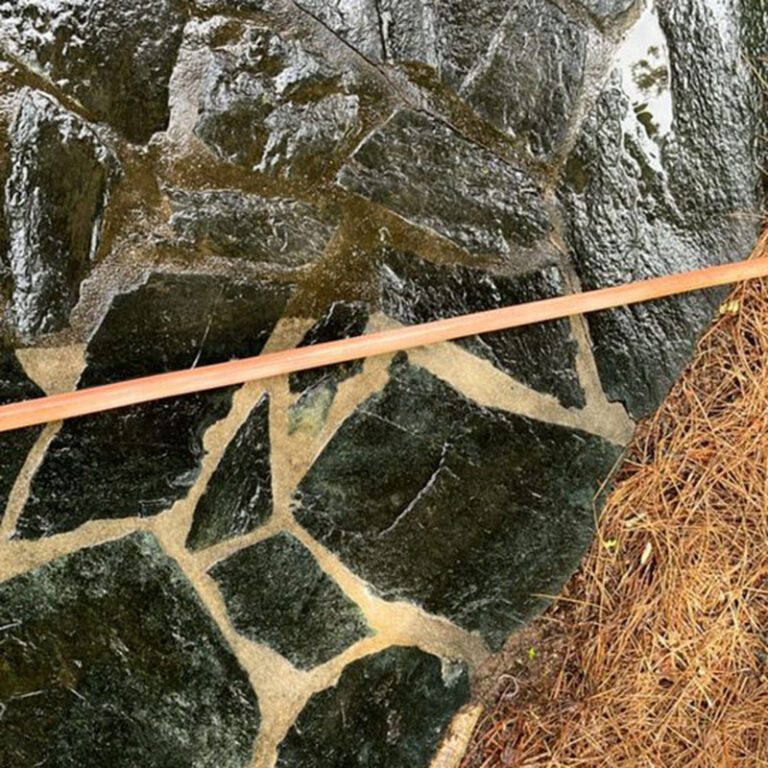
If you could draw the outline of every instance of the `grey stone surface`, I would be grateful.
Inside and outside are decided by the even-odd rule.
[[[455,710],[467,701],[469,690],[466,669],[414,648],[393,647],[354,662],[345,669],[336,685],[313,696],[279,748],[277,768],[413,768],[428,765]]]
[[[0,36],[13,53],[33,68],[41,71],[61,89],[78,100],[97,120],[109,123],[133,142],[145,143],[155,131],[166,129],[168,121],[168,86],[180,44],[186,15],[181,0],[155,0],[149,13],[146,3],[135,0],[3,0],[0,4]]]
[[[621,17],[634,7],[636,7],[640,4],[640,0],[577,0],[578,3],[600,18],[606,20],[612,20],[616,18]]]
[[[169,507],[177,499],[183,497],[196,478],[204,452],[202,440],[205,429],[228,412],[232,390],[226,389],[161,400],[68,421],[55,437],[33,479],[29,498],[17,526],[17,535],[27,539],[70,530],[91,519],[154,515]],[[276,283],[246,283],[203,275],[154,275],[134,291],[118,296],[87,349],[88,364],[78,386],[84,387],[259,354],[284,309],[290,288]]]
[[[78,300],[81,283],[91,269],[98,246],[102,221],[118,168],[117,160],[86,123],[40,92],[27,90],[23,95],[11,136],[11,171],[5,190],[5,212],[9,234],[8,263],[12,281],[11,318],[18,331],[27,336],[60,330],[68,325],[70,312]]]
[[[499,26],[493,46],[462,87],[461,93],[478,113],[502,131],[524,140],[530,151],[537,156],[551,157],[561,148],[579,104],[588,74],[588,48],[599,49],[601,45],[599,37],[584,25],[571,19],[555,4],[546,0],[515,0]]]
[[[245,534],[266,522],[272,516],[273,506],[271,457],[271,447],[269,431],[269,396],[265,394],[255,406],[226,449],[195,508],[193,520],[186,543],[189,548],[198,550],[235,536]]]
[[[39,435],[40,428],[33,427],[24,429],[0,433],[0,521],[2,520],[11,490],[29,451]],[[44,394],[28,377],[19,363],[11,346],[0,338],[0,405],[29,398],[40,397]]]
[[[632,109],[616,75],[612,78],[585,125],[583,135],[567,164],[561,194],[567,218],[566,234],[583,287],[589,289],[734,260],[748,254],[754,244],[760,199],[754,140],[757,116],[749,113],[756,86],[741,59],[733,28],[721,23],[714,8],[697,0],[660,4],[660,18],[669,46],[674,119],[669,136],[650,133]],[[624,402],[634,417],[646,416],[656,408],[691,355],[696,339],[711,318],[723,291],[708,291],[594,315],[589,320],[601,380],[609,397]]]
[[[520,626],[547,603],[536,595],[556,593],[576,566],[593,532],[593,496],[617,459],[621,449],[593,435],[478,406],[435,377],[400,358],[393,363],[390,381],[381,393],[371,396],[342,424],[298,487],[294,511],[297,521],[385,598],[408,600],[482,635],[497,649],[511,631]]]
[[[340,173],[338,179],[341,186],[392,210],[413,223],[432,229],[474,253],[508,258],[515,245],[530,246],[549,232],[550,225],[540,190],[527,174],[508,165],[487,149],[471,142],[440,121],[419,112],[400,110],[382,127],[369,136]]]
[[[169,191],[172,208],[171,224],[184,242],[192,244],[199,250],[229,258],[244,259],[280,269],[289,269],[307,265],[319,260],[338,223],[338,218],[331,213],[320,212],[310,205],[296,200],[263,197],[253,194],[244,194],[235,190],[191,191],[174,189]]]
[[[286,657],[299,668],[308,669],[327,661],[370,633],[365,620],[358,607],[346,597],[338,585],[321,570],[310,551],[291,534],[281,533],[240,551],[214,566],[210,572],[218,584],[235,628],[250,639],[265,644]]]
[[[246,676],[184,575],[147,533],[135,535],[69,555],[0,585],[0,707],[3,717],[0,733],[0,765],[16,768],[46,765],[58,768],[137,768],[201,768],[215,765],[224,768],[241,768],[249,763],[260,720],[259,705]]]
[[[563,278],[558,268],[551,266],[512,277],[460,265],[438,266],[415,256],[383,248],[380,252],[381,307],[385,313],[405,324],[414,324],[562,295],[566,291]],[[461,339],[455,342],[491,362],[494,366],[531,387],[556,397],[567,407],[583,407],[585,399],[576,368],[577,345],[571,337],[569,321],[563,320]]]
[[[196,132],[215,152],[228,161],[272,175],[294,178],[322,176],[333,159],[333,155],[358,128],[359,99],[355,93],[356,74],[350,70],[340,70],[317,50],[311,50],[298,38],[281,37],[265,27],[248,25],[235,43],[214,48],[204,85],[204,92]]]

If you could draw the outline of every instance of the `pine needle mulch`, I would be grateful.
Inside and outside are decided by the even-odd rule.
[[[554,768],[578,766],[621,768],[768,767],[768,281],[755,281],[736,289],[721,309],[721,316],[700,343],[694,360],[656,415],[640,427],[601,516],[597,538],[582,567],[558,601],[517,640],[504,674],[494,673],[494,686],[461,768]],[[758,251],[768,257],[767,236]]]

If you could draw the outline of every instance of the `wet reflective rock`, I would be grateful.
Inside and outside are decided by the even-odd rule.
[[[199,137],[224,159],[268,174],[299,178],[323,173],[332,161],[331,155],[356,131],[359,100],[354,91],[356,76],[351,69],[339,70],[318,52],[308,50],[300,40],[281,37],[265,27],[248,26],[237,43],[214,48],[206,77],[199,119],[195,129]]]
[[[338,222],[334,214],[318,212],[313,206],[294,200],[270,198],[229,190],[201,191],[169,190],[173,213],[170,223],[183,240],[201,250],[230,258],[241,258],[278,268],[300,267],[312,263],[322,257],[326,245],[333,233]]]
[[[336,686],[313,695],[279,748],[277,768],[426,768],[435,752],[454,712],[468,700],[469,692],[467,672],[463,666],[449,663],[416,648],[392,647],[347,665]]]
[[[406,600],[482,634],[494,648],[546,604],[537,594],[555,594],[575,568],[593,533],[593,496],[619,455],[621,449],[595,436],[476,405],[437,378],[399,357],[392,365],[390,381],[381,392],[369,397],[339,428],[298,487],[294,505],[296,520],[385,598]]]
[[[247,533],[266,522],[272,514],[272,479],[270,453],[269,418],[269,395],[264,395],[253,409],[228,446],[195,508],[193,520],[186,544],[190,549],[198,550],[235,536]]]
[[[743,258],[754,246],[760,186],[754,147],[757,115],[750,113],[755,85],[732,37],[735,27],[722,23],[712,5],[696,0],[660,4],[659,19],[669,47],[673,116],[668,136],[657,130],[658,122],[644,117],[642,104],[633,110],[617,76],[613,77],[586,122],[581,140],[568,162],[560,195],[566,211],[568,240],[583,287],[589,289]],[[644,417],[656,408],[691,355],[696,339],[711,319],[723,291],[708,291],[591,315],[589,321],[601,381],[609,397],[624,402],[633,417]]]
[[[0,522],[3,516],[11,490],[29,451],[35,443],[41,428],[33,427],[24,429],[0,433]],[[12,348],[0,339],[0,405],[36,397],[41,397],[45,394],[27,376],[17,359]]]
[[[118,768],[201,768],[213,765],[232,768],[248,765],[260,722],[259,705],[244,672],[177,565],[164,555],[151,535],[136,534],[121,540],[79,551],[0,585],[0,707],[3,714],[0,747],[5,766],[55,765],[64,768],[101,768],[106,764]]]
[[[598,48],[600,44],[598,36],[583,25],[570,19],[558,6],[546,0],[516,0],[499,26],[496,40],[484,59],[472,73],[462,89],[462,94],[480,115],[504,132],[523,139],[533,154],[549,156],[556,153],[567,133],[583,92],[587,69],[589,47]]]
[[[109,123],[133,142],[145,143],[155,131],[165,130],[169,121],[168,85],[181,41],[186,15],[180,0],[156,0],[148,13],[146,3],[137,0],[1,0],[0,5],[0,34],[13,53],[33,68],[41,71],[66,93],[75,98],[98,120]]]
[[[365,620],[358,607],[346,597],[339,587],[318,565],[310,551],[291,534],[281,533],[235,553],[209,571],[218,584],[235,628],[249,639],[262,643],[283,655],[299,668],[308,669],[327,661],[370,633]]]
[[[548,217],[539,188],[523,171],[512,168],[488,150],[464,138],[447,125],[422,113],[401,109],[383,126],[367,138],[338,176],[338,182],[343,187],[390,209],[411,222],[432,229],[474,253],[508,257],[515,245],[531,245],[550,231]]]
[[[638,0],[577,0],[577,2],[599,17],[603,19],[611,20],[624,14],[634,7],[638,5]]]
[[[560,270],[553,266],[511,277],[461,265],[439,266],[411,255],[384,248],[380,253],[381,307],[388,316],[409,325],[562,295],[566,290]],[[554,322],[460,339],[456,342],[532,388],[556,396],[566,407],[583,407],[585,400],[576,369],[577,346],[570,333],[570,324],[566,319]]]
[[[363,368],[363,360],[354,360],[349,362],[312,369],[291,374],[289,378],[290,391],[300,396],[291,410],[291,422],[297,425],[308,413],[315,414],[314,423],[324,422],[339,385],[344,381],[360,373]],[[362,335],[365,331],[369,317],[369,307],[361,302],[334,302],[327,311],[307,332],[298,346],[303,347]]]
[[[102,221],[118,166],[116,159],[87,124],[42,93],[28,90],[24,93],[11,136],[11,171],[5,190],[5,211],[9,235],[8,262],[12,285],[11,318],[18,331],[27,336],[60,330],[68,325],[70,312],[79,298],[80,284],[91,268],[98,246]]]
[[[17,524],[17,536],[33,538],[73,529],[90,519],[154,515],[185,495],[197,476],[204,453],[202,438],[207,427],[228,413],[231,396],[230,388],[157,401],[67,421],[55,437],[31,484],[30,496]],[[87,365],[78,386],[85,387],[166,371],[195,367],[258,354],[284,310],[290,287],[274,283],[244,283],[214,276],[153,274],[143,286],[118,296],[87,348]]]

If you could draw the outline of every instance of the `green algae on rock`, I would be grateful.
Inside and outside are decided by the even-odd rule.
[[[269,395],[264,395],[255,406],[228,446],[195,508],[192,525],[185,544],[191,549],[198,550],[235,536],[250,532],[267,521],[272,514],[273,508],[271,460],[269,430]]]
[[[214,765],[224,768],[242,768],[249,764],[260,721],[259,705],[245,674],[177,565],[165,555],[149,534],[135,534],[125,538],[71,554],[0,585],[0,714],[0,764],[12,768],[45,764],[59,768],[137,768],[202,768]]]
[[[265,644],[283,655],[299,668],[308,669],[328,661],[371,632],[360,610],[328,575],[320,569],[311,552],[292,535],[281,533],[241,550],[214,566],[210,572],[218,584],[235,628],[249,639]]]
[[[348,664],[335,686],[313,696],[280,746],[276,768],[414,768],[428,765],[454,712],[467,701],[469,694],[467,669],[462,665],[451,663],[415,648],[393,647]]]

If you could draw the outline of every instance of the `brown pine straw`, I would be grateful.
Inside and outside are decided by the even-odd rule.
[[[768,766],[768,280],[755,280],[736,289],[699,345],[695,359],[655,416],[640,426],[601,516],[597,538],[581,569],[556,604],[516,641],[508,652],[506,675],[494,674],[496,685],[461,768],[559,767],[568,766],[653,768]],[[768,236],[754,255],[768,255]]]

